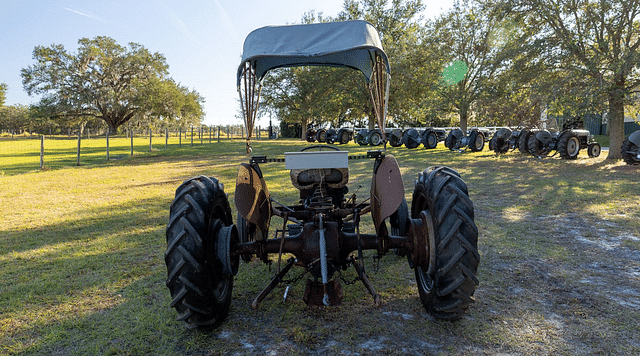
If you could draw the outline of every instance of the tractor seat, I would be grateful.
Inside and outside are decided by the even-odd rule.
[[[292,183],[298,190],[306,190],[311,189],[316,185],[322,183],[326,184],[330,189],[338,189],[344,187],[348,182],[348,151],[306,151],[304,152],[289,152],[285,153],[285,168],[290,170],[290,175]]]

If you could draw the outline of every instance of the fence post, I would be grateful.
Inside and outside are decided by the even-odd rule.
[[[41,141],[40,158],[40,168],[41,170],[44,169],[44,135],[42,135],[41,137]]]
[[[80,162],[81,144],[81,136],[82,130],[79,129],[78,134],[77,151],[77,166],[80,166]]]
[[[109,131],[107,128],[106,135],[106,156],[107,162],[109,159]]]
[[[165,149],[169,148],[168,147],[168,137],[169,133],[168,132],[168,128],[165,128]]]
[[[181,133],[182,135],[181,128],[180,126],[179,131],[179,146],[181,149],[181,142],[182,138]]]
[[[203,142],[203,138],[204,134],[202,125],[200,125],[199,128],[199,133],[201,144],[202,146]]]
[[[132,131],[131,129],[131,125],[129,122],[129,130],[128,130],[130,138],[130,155],[133,156],[134,154],[134,149],[133,136],[134,136]]]
[[[193,126],[191,126],[191,146],[193,146]]]
[[[152,152],[152,129],[150,125],[149,128],[149,152]]]
[[[217,140],[218,144],[220,142],[220,138],[221,128],[222,127],[218,126],[217,135]]]

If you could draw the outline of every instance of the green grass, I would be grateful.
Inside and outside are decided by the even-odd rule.
[[[0,176],[24,173],[40,169],[41,138],[37,135],[27,138],[23,137],[11,138],[0,138]],[[78,137],[56,136],[45,136],[44,143],[44,154],[43,161],[45,169],[56,169],[71,166],[76,166],[78,162]],[[201,139],[195,134],[192,141],[190,136],[181,138],[174,136],[154,136],[151,140],[151,151],[156,151],[168,149],[178,153],[180,148],[188,149],[193,146],[210,145],[219,144],[214,136],[211,140],[207,134]],[[80,145],[80,165],[90,165],[107,161],[107,139],[103,136],[87,138],[82,138]],[[132,152],[131,138],[119,137],[109,137],[109,160],[117,160],[130,157]],[[142,154],[150,152],[150,141],[148,137],[134,137],[133,144],[133,155]],[[221,136],[220,144],[229,141],[225,136]]]
[[[73,158],[42,172],[36,168],[20,174],[18,157],[0,178],[0,319],[0,354],[17,355],[63,354],[68,355],[296,354],[323,353],[476,355],[481,354],[637,354],[640,350],[640,286],[637,257],[640,252],[640,212],[637,208],[640,170],[622,163],[588,158],[584,152],[575,162],[553,158],[541,160],[512,153],[498,157],[487,151],[478,153],[456,153],[439,147],[435,150],[392,148],[387,151],[397,157],[404,179],[405,195],[409,204],[418,173],[431,165],[447,165],[459,171],[467,184],[476,211],[481,259],[478,275],[480,283],[468,315],[456,323],[436,321],[425,312],[419,300],[414,276],[405,259],[389,254],[376,263],[373,251],[366,255],[367,270],[384,303],[377,308],[362,284],[342,285],[345,297],[341,306],[320,309],[306,307],[302,301],[304,280],[292,286],[286,302],[282,304],[283,286],[277,287],[254,312],[249,305],[275,272],[260,262],[242,263],[235,279],[230,317],[219,329],[211,332],[188,330],[175,319],[175,311],[171,309],[163,257],[168,209],[178,185],[187,178],[202,174],[219,178],[233,207],[234,188],[238,164],[247,161],[242,140],[148,152],[148,141],[139,143],[136,155],[110,161],[98,157],[94,164],[75,167],[75,146],[62,150]],[[293,203],[297,195],[282,162],[261,165],[271,196],[283,203]],[[350,161],[350,189],[363,198],[369,193],[372,160]],[[297,140],[254,141],[254,153],[275,157],[308,145]],[[367,148],[354,145],[337,146],[354,154],[366,153]],[[373,233],[369,218],[362,223],[363,232]],[[353,269],[342,272],[348,281],[356,277]],[[294,267],[288,277],[298,276],[301,270]]]

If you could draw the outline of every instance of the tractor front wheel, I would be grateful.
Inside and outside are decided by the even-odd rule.
[[[223,322],[227,315],[230,307],[233,284],[233,275],[237,270],[239,259],[230,257],[231,246],[238,242],[237,230],[232,223],[231,210],[222,185],[214,178],[201,176],[186,181],[177,188],[175,198],[170,208],[170,218],[166,229],[167,247],[165,258],[168,274],[166,284],[170,291],[172,299],[171,306],[177,310],[177,320],[185,322],[189,327],[212,328]]]
[[[589,144],[587,149],[588,155],[590,158],[594,158],[599,157],[599,156],[601,152],[601,147],[599,143],[595,142],[590,144]]]
[[[434,240],[425,243],[429,248],[429,262],[415,268],[415,272],[420,298],[426,310],[436,318],[450,320],[460,319],[473,301],[473,295],[478,284],[477,271],[480,257],[477,248],[478,230],[474,220],[474,209],[466,185],[457,172],[447,167],[432,167],[419,174],[414,190],[411,209],[411,216],[414,220],[426,215],[431,218],[433,235],[427,237]]]

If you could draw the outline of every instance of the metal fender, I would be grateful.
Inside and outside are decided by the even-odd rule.
[[[542,142],[545,146],[549,144],[552,140],[552,136],[549,131],[543,130],[539,131],[535,134],[535,135],[538,140]]]
[[[638,130],[634,132],[628,137],[628,139],[631,142],[635,145],[640,147],[640,130]]]
[[[458,140],[462,138],[464,135],[464,134],[461,129],[457,128],[453,130],[449,133],[452,135],[458,139]]]
[[[497,137],[501,138],[506,141],[511,137],[512,133],[512,131],[508,128],[501,128],[495,135],[495,137]]]
[[[404,198],[404,187],[399,166],[396,159],[391,155],[388,155],[376,161],[372,180],[371,195],[371,213],[378,236],[386,235],[386,229],[382,230],[384,220],[391,216],[397,210]]]
[[[265,239],[267,236],[271,215],[271,210],[270,197],[265,182],[259,169],[249,164],[242,163],[238,171],[234,200],[238,213],[249,222],[254,224],[258,227],[260,232],[256,238],[257,240]]]

